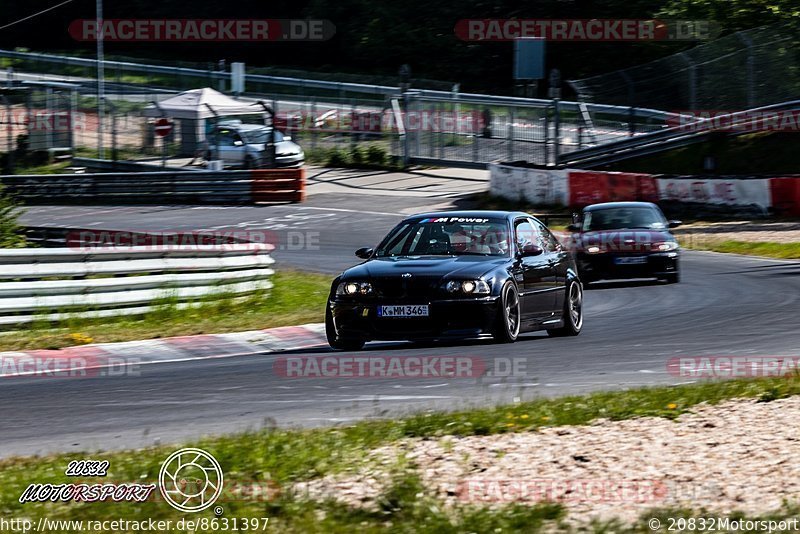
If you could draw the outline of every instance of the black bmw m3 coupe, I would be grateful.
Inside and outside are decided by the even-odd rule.
[[[494,211],[454,211],[420,214],[408,217],[391,230],[376,248],[362,248],[355,252],[364,262],[345,271],[333,281],[326,311],[326,331],[329,344],[335,349],[358,350],[369,340],[425,340],[490,336],[499,342],[514,342],[521,332],[544,330],[555,336],[579,335],[583,322],[583,291],[573,256],[538,219],[526,213]]]

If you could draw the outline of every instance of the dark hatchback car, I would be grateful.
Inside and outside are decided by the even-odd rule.
[[[613,202],[590,205],[582,210],[581,222],[570,225],[569,230],[573,232],[573,241],[581,279],[585,285],[598,280],[613,279],[655,278],[671,283],[679,282],[679,245],[668,229],[679,226],[680,221],[668,221],[657,205],[647,202]]]
[[[376,248],[360,248],[355,254],[366,261],[345,271],[333,281],[326,311],[326,331],[329,344],[335,349],[358,350],[369,340],[430,340],[442,338],[466,338],[490,335],[499,342],[514,342],[521,332],[545,329],[552,335],[578,335],[583,324],[582,289],[573,256],[538,219],[525,213],[493,211],[421,213],[406,219],[392,229]]]

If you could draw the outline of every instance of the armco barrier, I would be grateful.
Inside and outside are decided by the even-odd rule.
[[[800,216],[800,177],[794,176],[792,177],[779,177],[770,179],[770,195],[773,209],[778,215],[793,216]]]
[[[562,204],[577,208],[593,203],[636,200],[658,202],[670,207],[679,205],[707,207],[708,211],[716,213],[722,210],[760,214],[772,212],[780,215],[800,216],[800,176],[769,177],[731,176],[726,177],[670,176],[620,172],[527,168],[516,164],[490,164],[490,191],[493,195],[517,201],[523,201],[538,205]]]
[[[42,319],[57,320],[72,316],[107,316],[146,313],[159,298],[168,297],[183,307],[191,305],[190,301],[203,297],[241,295],[273,287],[269,277],[274,273],[271,267],[274,261],[269,254],[274,245],[244,244],[173,246],[63,248],[55,249],[0,249],[0,327],[11,327]]]
[[[304,169],[270,169],[250,171],[146,172],[22,176],[18,175],[2,176],[2,182],[8,192],[26,203],[116,203],[139,204],[252,204],[258,202],[301,202],[304,197]]]
[[[493,195],[513,200],[529,202],[538,205],[566,205],[568,199],[567,190],[567,170],[529,168],[491,163],[489,167],[490,173],[490,190]]]
[[[658,193],[652,175],[638,173],[591,171],[581,171],[571,170],[568,174],[569,205],[579,207],[594,203],[629,200],[658,201]]]
[[[763,213],[767,213],[772,206],[770,190],[770,178],[728,177],[713,178],[689,176],[679,176],[675,177],[657,177],[659,200],[703,205],[726,206],[733,208],[752,207]]]
[[[254,203],[269,202],[301,202],[305,200],[305,168],[289,169],[259,170],[251,171],[252,178],[251,187],[251,197]]]

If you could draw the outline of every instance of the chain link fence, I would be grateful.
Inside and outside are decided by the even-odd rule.
[[[249,94],[241,99],[252,104],[261,103],[273,110],[272,123],[285,140],[300,146],[305,162],[335,167],[390,168],[411,164],[481,167],[492,161],[524,161],[540,165],[556,164],[559,155],[663,128],[665,122],[657,117],[595,112],[592,116],[575,104],[552,101],[549,105],[517,99],[496,99],[492,103],[454,94],[450,97],[437,97],[411,91],[390,96],[353,98],[319,97],[292,98],[283,94]],[[134,91],[107,90],[100,124],[96,89],[90,84],[39,82],[6,92],[9,106],[3,106],[1,126],[8,126],[6,117],[10,117],[11,136],[0,136],[0,152],[17,154],[16,166],[25,168],[58,160],[59,155],[143,162],[174,167],[203,168],[212,160],[222,160],[224,168],[273,165],[267,158],[257,158],[254,163],[227,157],[216,149],[215,136],[223,125],[246,139],[242,125],[269,125],[270,117],[259,111],[251,115],[172,120],[172,131],[165,137],[156,136],[154,115],[146,111],[154,105],[175,96],[180,92],[141,88]],[[276,144],[275,164],[289,166],[291,144]],[[239,145],[238,149],[247,155],[252,148]]]
[[[800,89],[800,52],[798,27],[787,23],[781,23],[738,32],[716,40],[649,63],[588,78],[568,81],[583,101],[630,106],[650,106],[665,110],[743,110],[797,99]]]

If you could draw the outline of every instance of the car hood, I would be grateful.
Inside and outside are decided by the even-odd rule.
[[[628,250],[632,247],[643,246],[648,246],[653,243],[671,241],[675,241],[674,236],[669,232],[665,230],[619,229],[609,230],[584,232],[576,236],[576,245],[580,250],[593,245],[618,250]]]
[[[420,256],[418,257],[404,257],[376,258],[346,270],[343,274],[342,279],[367,279],[400,277],[405,274],[414,276],[442,278],[450,276],[462,278],[478,278],[492,270],[506,263],[509,258],[503,257],[469,256]]]
[[[283,141],[275,144],[275,150],[276,154],[299,154],[301,151],[301,147],[292,141]],[[259,152],[263,152],[266,148],[266,144],[247,144],[248,150]]]

